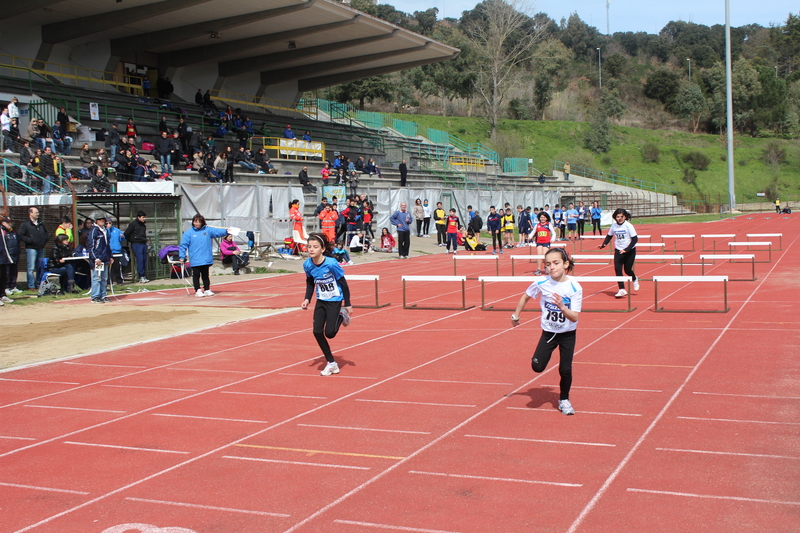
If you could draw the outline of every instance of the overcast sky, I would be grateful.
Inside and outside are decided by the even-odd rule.
[[[706,25],[725,24],[725,0],[671,0],[667,1],[639,0],[611,0],[610,11],[610,28],[612,33],[622,31],[644,31],[652,34],[660,30],[671,20],[682,20]],[[800,9],[800,4],[786,0],[777,0],[764,2],[748,0],[730,0],[731,24],[735,26],[756,23],[766,26],[784,23],[790,12],[797,14]],[[533,3],[533,12],[544,12],[557,21],[575,12],[586,22],[598,28],[602,33],[606,33],[606,0],[538,0]],[[470,10],[477,4],[478,0],[380,0],[395,6],[398,10],[410,13],[434,7],[438,7],[440,16],[459,18],[463,10]]]

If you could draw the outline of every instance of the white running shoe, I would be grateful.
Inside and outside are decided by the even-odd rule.
[[[571,404],[569,400],[559,400],[558,407],[562,414],[567,415],[574,415],[575,411]]]
[[[205,294],[203,290],[202,289],[198,289],[196,293],[196,297],[200,298],[205,296]]]
[[[326,367],[319,373],[323,376],[329,376],[332,374],[339,374],[340,370],[336,362],[331,362],[326,365]]]
[[[628,292],[624,289],[620,289],[615,295],[616,298],[621,298],[627,296]]]
[[[13,293],[11,289],[5,289],[5,295],[7,296],[11,296]]]
[[[0,300],[1,301],[5,303],[13,303],[14,300],[6,296],[3,296]]]
[[[15,288],[10,291],[14,294],[19,294],[23,292],[17,288]]]
[[[457,250],[454,250],[453,253],[453,255],[457,255]]]
[[[213,296],[216,294],[210,290],[205,290],[204,293],[204,295],[208,297]]]
[[[339,313],[342,318],[342,326],[346,327],[350,325],[351,319],[350,315],[348,311],[345,307],[342,307]]]
[[[638,292],[640,287],[638,279],[637,280],[633,282],[633,290]]]

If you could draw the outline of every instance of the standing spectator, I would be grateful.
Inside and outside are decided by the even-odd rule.
[[[411,214],[407,212],[407,204],[404,202],[400,204],[400,210],[391,215],[390,222],[392,225],[396,226],[398,235],[398,246],[400,259],[408,259],[408,257],[410,246],[410,227],[412,220]]]
[[[20,117],[18,105],[19,101],[18,101],[17,97],[13,97],[7,108],[8,110],[8,114],[10,119],[18,118]]]
[[[142,211],[138,211],[135,219],[129,224],[124,233],[124,237],[131,245],[132,252],[136,260],[136,265],[139,278],[139,283],[147,283],[150,281],[146,278],[147,262],[147,239],[146,214]]]
[[[35,143],[38,147],[38,139],[40,135],[40,131],[38,125],[38,120],[33,119],[30,120],[27,128],[26,133],[23,139],[27,140],[31,143]]]
[[[72,247],[75,245],[73,229],[74,228],[72,220],[70,217],[65,215],[62,219],[60,225],[56,228],[55,233],[56,237],[62,234],[67,235],[67,244]]]
[[[43,195],[49,195],[53,185],[58,183],[60,180],[57,182],[55,166],[58,160],[52,152],[50,146],[47,146],[40,158],[39,165],[40,171],[43,176]]]
[[[306,130],[304,134],[303,135],[302,140],[306,141],[307,142],[311,142],[312,140],[311,135],[309,130]]]
[[[16,287],[17,281],[20,246],[18,236],[13,227],[13,221],[6,217],[0,223],[0,250],[0,269],[4,270],[5,279],[6,281],[5,285],[0,285],[0,294],[3,294],[3,288],[5,296],[9,296],[22,292]],[[4,263],[3,257],[7,258],[7,262]]]
[[[110,249],[111,247],[112,257],[118,256],[118,260],[112,264],[109,274],[109,278],[113,283],[121,285],[123,281],[122,267],[128,265],[128,259],[124,252],[122,243],[126,240],[121,230],[114,225],[114,220],[111,216],[106,221],[106,228]]]
[[[104,216],[99,216],[96,220],[96,224],[89,233],[87,238],[88,248],[88,256],[92,267],[91,298],[92,303],[106,303],[110,301],[107,297],[107,292],[108,277],[110,266],[114,263],[113,259],[107,231],[105,225],[106,221]]]
[[[135,139],[138,135],[138,131],[133,121],[133,118],[129,118],[126,127],[126,135],[128,138],[128,142],[130,142],[130,139],[133,138],[135,143]]]
[[[165,77],[165,99],[169,99],[174,92],[174,86],[171,81],[169,77]]]
[[[570,170],[571,172],[571,166],[569,161],[567,161],[564,166],[564,172],[565,180],[569,181]]]
[[[432,211],[428,201],[428,199],[423,199],[423,211],[424,215],[422,236],[426,238],[430,237],[429,233]]]
[[[80,158],[81,166],[85,169],[91,169],[94,165],[88,143],[84,143],[82,146],[79,157]]]
[[[112,163],[116,160],[116,156],[118,148],[121,142],[121,138],[117,129],[118,125],[117,123],[112,123],[111,128],[106,136],[105,143],[104,142],[105,148],[108,148],[110,153],[109,158]]]
[[[165,132],[169,133],[170,128],[169,127],[167,122],[167,118],[166,116],[162,116],[158,128],[160,133]]]
[[[11,119],[7,108],[0,111],[0,128],[2,131],[2,137],[0,137],[0,151],[11,152],[11,146],[12,146],[10,133],[11,123]]]
[[[202,137],[199,132],[195,132],[191,126],[187,126],[186,130],[188,138],[188,147],[187,154],[194,154],[202,152]]]
[[[155,145],[155,152],[157,153],[160,160],[162,173],[172,174],[171,162],[174,151],[174,144],[172,139],[168,135],[166,131],[161,131],[161,137]]]
[[[186,123],[184,117],[179,117],[179,123],[176,130],[178,134],[180,142],[181,149],[181,153],[186,154],[190,154],[189,150],[189,146],[190,134],[191,130]]]
[[[407,177],[408,171],[406,163],[406,160],[402,160],[399,166],[400,178],[400,186],[405,188],[407,181]]]
[[[65,107],[60,107],[57,112],[56,121],[59,122],[65,133],[68,131],[69,119]]]
[[[417,198],[415,201],[415,205],[413,211],[414,216],[416,223],[416,231],[418,237],[422,237],[422,226],[424,219],[424,211],[421,199]]]
[[[290,125],[287,125],[284,131],[284,138],[289,139],[294,139],[297,137],[296,136],[292,130]]]
[[[44,252],[45,246],[49,238],[48,232],[43,223],[39,221],[39,209],[32,206],[29,210],[29,219],[21,224],[18,234],[19,238],[26,245],[27,273],[27,285],[29,290],[36,290],[36,283],[41,274],[40,265],[40,259],[44,258]]]
[[[221,228],[208,227],[203,215],[197,214],[192,218],[192,227],[184,233],[181,240],[179,253],[181,262],[185,262],[188,256],[192,268],[194,288],[198,297],[215,296],[210,289],[209,268],[213,263],[212,239],[227,236],[228,230]],[[203,288],[201,290],[200,281],[202,275]]]
[[[143,94],[145,97],[149,97],[150,95],[151,84],[149,78],[145,76],[145,77],[142,78],[142,86]]]

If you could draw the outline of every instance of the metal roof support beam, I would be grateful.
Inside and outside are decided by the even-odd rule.
[[[29,14],[33,11],[63,2],[65,0],[27,0],[23,2],[8,2],[0,12],[0,20],[6,20],[21,15]]]
[[[330,43],[324,45],[269,54],[219,63],[219,73],[223,76],[232,76],[248,72],[264,70],[272,66],[276,66],[281,64],[325,54],[334,51],[379,42],[393,37],[399,30],[395,29],[391,33],[370,37]]]

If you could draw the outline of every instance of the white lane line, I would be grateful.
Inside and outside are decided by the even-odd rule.
[[[696,498],[741,501],[746,502],[774,504],[800,506],[800,502],[790,501],[772,500],[730,496],[725,496],[701,494],[687,493],[668,491],[662,491],[642,489],[632,488],[627,488],[627,491],[632,492],[677,496]]]
[[[333,522],[343,524],[360,526],[365,527],[370,527],[378,529],[401,531],[417,533],[459,533],[459,532],[408,527],[357,521],[337,519]]]
[[[531,480],[508,478],[491,477],[471,475],[442,473],[435,472],[415,471],[409,471],[410,474],[418,474],[436,476],[449,477],[495,481],[501,481],[518,483],[535,484],[569,487],[579,487],[584,486],[581,484],[568,483],[560,482],[555,482],[535,480]]]
[[[695,417],[679,416],[675,418],[688,420],[709,421],[726,422],[749,423],[759,424],[778,425],[800,425],[800,422],[787,422],[769,421],[753,420],[731,419],[711,418]]]
[[[707,454],[718,455],[742,456],[749,457],[772,458],[779,459],[800,460],[800,456],[790,456],[767,454],[760,454],[737,452],[728,452],[704,450],[683,449],[665,448],[655,448],[659,451],[667,451],[687,453]]]
[[[143,386],[121,385],[117,385],[103,384],[102,387],[123,388],[145,389],[156,390],[174,391],[189,392],[196,392],[196,389],[169,388],[161,387]]]
[[[610,391],[633,392],[641,392],[658,393],[662,393],[662,390],[639,389],[623,388],[613,388],[601,387],[579,386],[574,386],[574,385],[570,388],[576,389],[580,389],[601,390]],[[560,385],[546,385],[545,386],[554,388]]]
[[[404,381],[422,382],[441,383],[467,384],[486,385],[495,385],[512,386],[512,383],[479,382],[467,381],[443,380],[419,379],[412,379],[404,379]]]
[[[188,454],[191,452],[148,448],[114,445],[93,443],[89,443],[69,441],[65,441],[64,443],[74,445],[96,447],[119,449],[125,450],[140,451],[175,454]]]
[[[309,427],[350,430],[368,431],[379,432],[398,433],[409,434],[418,434],[429,435],[430,432],[404,430],[377,429],[375,428],[351,427],[327,425],[307,424],[299,423],[298,426]]]
[[[144,369],[149,367],[144,366],[126,365],[101,364],[86,363],[74,362],[70,361],[66,361],[62,364],[81,366],[105,367],[112,368],[131,368]]]
[[[21,440],[25,440],[34,441],[38,439],[32,438],[23,437],[9,436],[4,436],[0,435],[0,439],[4,439]]]
[[[334,468],[346,469],[365,470],[370,470],[370,467],[363,467],[343,465],[320,463],[316,463],[293,461],[280,460],[260,458],[256,458],[236,456],[223,456],[223,458],[232,459],[251,461],[287,464],[306,466]]]
[[[125,413],[125,411],[115,410],[92,409],[88,408],[67,407],[61,406],[51,406],[37,405],[25,404],[24,407],[39,408],[53,409],[72,410],[84,411],[95,412],[118,413]]]
[[[57,384],[72,385],[80,385],[80,383],[72,382],[51,381],[41,380],[14,379],[10,378],[0,378],[0,381],[18,382],[33,383]]]
[[[312,396],[296,395],[269,393],[246,392],[226,391],[221,391],[221,394],[251,395],[260,396],[283,397],[292,398],[315,399],[327,399],[327,397]]]
[[[51,492],[65,493],[69,494],[88,495],[89,492],[78,491],[46,487],[34,486],[19,484],[0,482],[0,486],[6,486],[10,487],[21,488]]]
[[[702,392],[698,392],[696,391],[691,394],[703,395],[720,396],[740,397],[745,398],[774,399],[779,400],[800,400],[800,397],[796,396],[782,396],[760,395],[737,394],[731,393],[724,393]]]
[[[380,378],[375,377],[353,376],[337,374],[335,379],[341,379],[345,378],[354,379],[359,379],[376,380]],[[310,377],[318,377],[318,373],[292,373],[280,372],[279,375],[295,376]]]
[[[237,419],[214,417],[201,416],[189,415],[169,414],[159,413],[151,413],[152,416],[170,417],[181,418],[197,419],[208,420],[225,421],[236,422],[259,423],[264,424],[269,422],[266,421],[257,420],[241,419]]]
[[[385,400],[363,399],[357,399],[354,401],[380,403],[401,404],[420,405],[435,406],[458,407],[475,408],[476,405],[451,404],[437,403],[421,402],[405,401]]]
[[[211,510],[223,511],[264,516],[287,518],[292,516],[288,514],[238,509],[205,505],[180,502],[167,501],[130,497],[126,497],[126,500],[145,503],[151,503],[183,507],[195,508]]]
[[[469,435],[463,435],[466,437],[503,440],[544,443],[581,445],[603,447],[615,447],[615,444],[587,442],[567,441],[540,439],[520,438],[496,436],[478,435]]]
[[[184,371],[210,372],[219,373],[226,373],[249,374],[251,375],[259,373],[257,372],[245,371],[227,370],[204,369],[186,368],[182,368],[168,367],[167,370]]]
[[[580,410],[580,414],[596,414],[601,415],[624,416],[628,416],[637,417],[642,416],[641,414],[627,413],[601,412],[596,412]],[[537,408],[515,407],[507,407],[507,409],[529,411],[545,411],[553,413],[561,414],[561,412],[556,409],[550,408]]]

